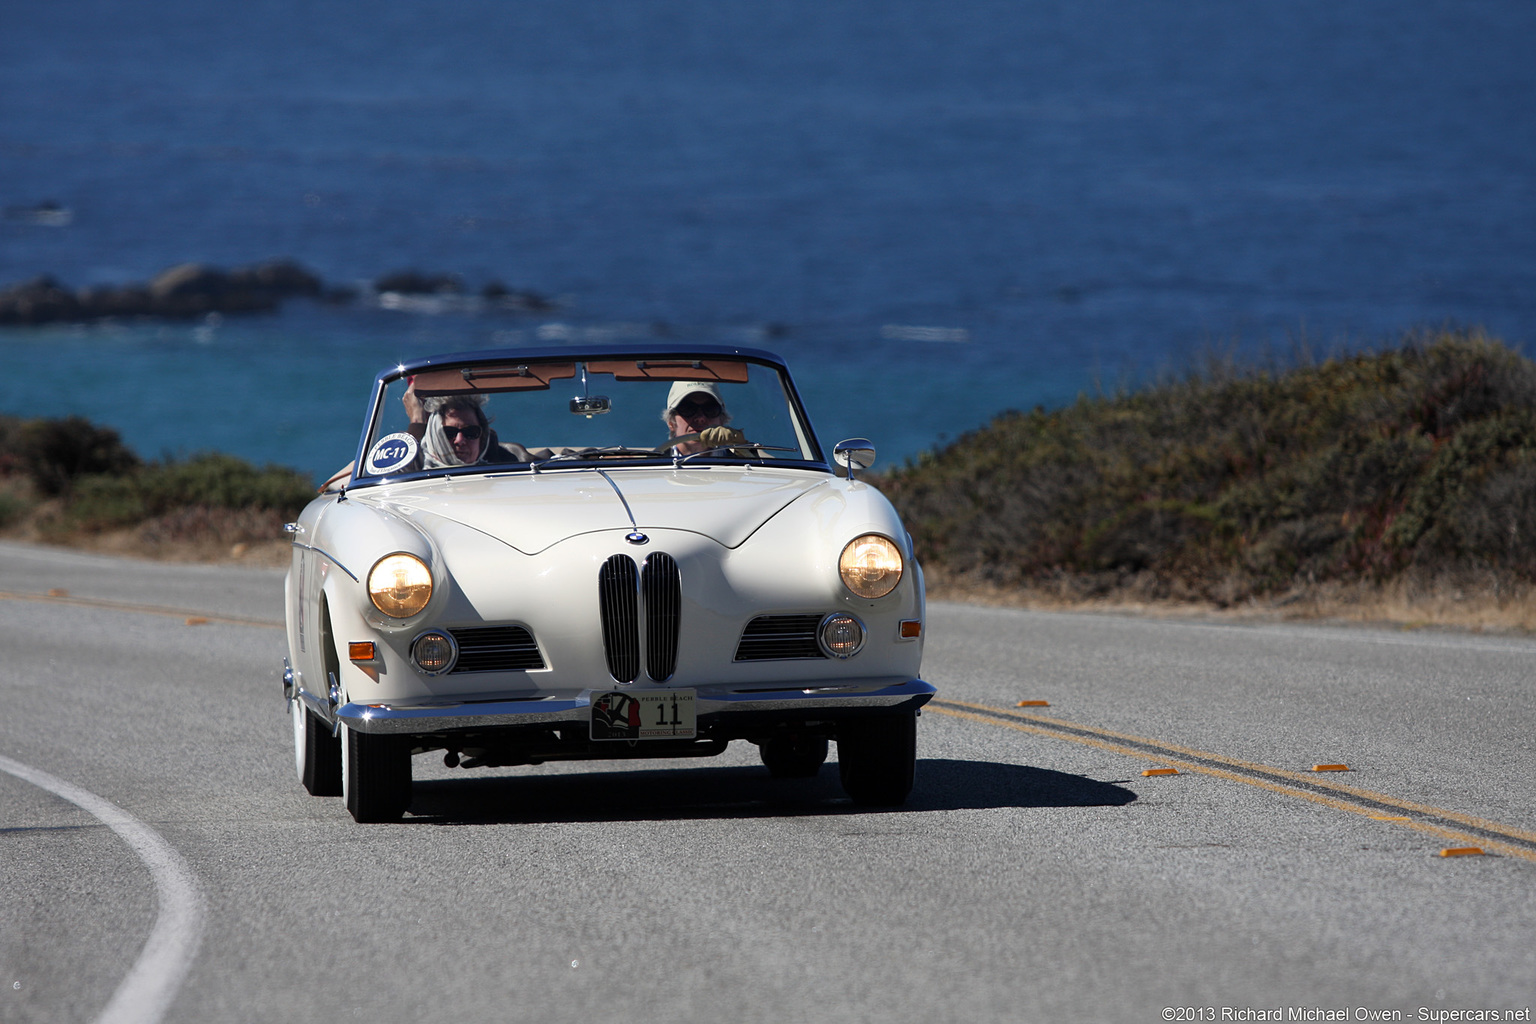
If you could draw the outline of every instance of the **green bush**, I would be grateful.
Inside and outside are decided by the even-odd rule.
[[[27,474],[42,495],[55,496],[66,493],[80,477],[96,474],[116,475],[131,471],[141,463],[138,457],[124,445],[115,430],[96,426],[78,415],[61,419],[10,420],[5,429],[5,447],[14,457],[14,466]]]
[[[64,513],[67,524],[78,528],[97,529],[129,525],[191,507],[270,510],[293,518],[314,494],[314,488],[303,475],[292,469],[271,465],[259,469],[233,456],[207,452],[184,461],[170,460],[141,466],[134,472],[116,476],[94,475],[77,479]]]
[[[902,512],[924,560],[1006,586],[1074,574],[1149,574],[1166,588],[1208,595],[1257,593],[1325,579],[1385,579],[1408,569],[1498,568],[1536,577],[1536,364],[1482,335],[1464,332],[1409,337],[1397,348],[1284,370],[1236,370],[1227,364],[1134,393],[1088,400],[1054,411],[1013,412],[876,480]]]

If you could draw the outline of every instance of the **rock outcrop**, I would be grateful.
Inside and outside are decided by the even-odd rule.
[[[70,290],[48,275],[0,290],[0,324],[40,324],[54,322],[81,322],[116,317],[190,318],[212,313],[264,312],[274,310],[286,297],[321,295],[321,279],[293,261],[279,260],[227,271],[193,262],[169,268],[146,284],[137,283]]]
[[[92,321],[115,318],[191,319],[214,313],[226,314],[270,312],[292,297],[314,298],[330,302],[350,302],[357,294],[350,288],[327,288],[318,276],[292,260],[276,260],[230,270],[191,262],[168,268],[147,282],[70,289],[49,275],[0,288],[0,326]],[[509,289],[498,281],[486,285],[479,297],[467,295],[458,275],[405,270],[382,276],[373,283],[377,295],[398,300],[388,308],[446,310],[472,313],[494,308],[512,312],[540,312],[555,309],[555,304],[534,292]]]

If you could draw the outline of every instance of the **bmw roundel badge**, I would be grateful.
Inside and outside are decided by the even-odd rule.
[[[628,534],[625,539],[632,544],[639,545],[643,545],[649,542],[648,536],[638,531],[635,531]]]

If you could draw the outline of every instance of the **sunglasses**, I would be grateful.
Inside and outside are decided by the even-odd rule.
[[[476,440],[480,438],[482,432],[482,428],[478,426],[467,426],[461,427],[448,425],[444,424],[443,429],[449,440],[451,441],[457,436],[461,434],[468,440]]]
[[[701,415],[708,417],[713,417],[719,415],[722,409],[721,405],[712,399],[706,399],[695,402],[684,402],[675,407],[675,412],[686,417]]]

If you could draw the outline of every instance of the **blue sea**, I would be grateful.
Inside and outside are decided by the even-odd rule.
[[[491,280],[551,297],[559,308],[541,313],[289,301],[278,314],[199,321],[1,329],[0,411],[26,416],[82,415],[114,427],[146,458],[217,449],[323,476],[352,457],[367,387],[375,371],[406,357],[473,348],[666,338],[760,345],[789,357],[823,440],[868,435],[887,466],[954,439],[1008,408],[1048,407],[1181,372],[1214,351],[1262,361],[1388,343],[1415,327],[1478,326],[1526,351],[1536,342],[1536,9],[1532,0],[841,0],[377,0],[365,5],[318,0],[52,1],[8,4],[0,23],[0,243],[0,286],[48,273],[71,287],[141,281],[185,260],[231,267],[287,256],[341,287],[407,268],[460,275],[472,293]],[[61,215],[25,216],[47,202]]]

